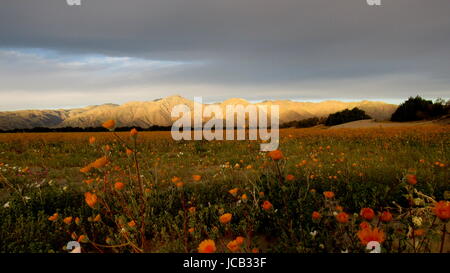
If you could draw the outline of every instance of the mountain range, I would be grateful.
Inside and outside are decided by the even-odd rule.
[[[0,129],[4,130],[19,129],[25,129],[37,127],[46,127],[50,128],[67,127],[98,127],[106,120],[112,119],[116,120],[118,126],[137,126],[145,128],[155,125],[166,126],[170,126],[173,121],[171,118],[171,110],[175,105],[182,104],[186,104],[193,110],[194,101],[175,95],[164,98],[151,101],[133,102],[129,102],[121,105],[113,104],[107,104],[71,109],[43,110],[30,110],[8,111],[0,112]],[[291,121],[304,119],[314,117],[325,117],[332,113],[346,109],[350,109],[357,107],[363,110],[374,119],[379,120],[388,120],[396,109],[397,105],[374,101],[346,102],[331,100],[316,103],[312,102],[300,102],[288,100],[270,100],[257,103],[253,105],[279,105],[280,113],[280,124]],[[228,105],[232,105],[241,104],[246,105],[253,104],[243,99],[233,98],[219,103],[215,103],[223,109]]]

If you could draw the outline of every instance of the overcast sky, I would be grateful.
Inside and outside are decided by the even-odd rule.
[[[151,100],[175,94],[190,98],[203,95],[204,101],[212,102],[238,96],[252,101],[270,99],[291,99],[303,101],[316,101],[335,99],[350,101],[368,99],[398,103],[410,96],[420,94],[427,98],[450,98],[450,0],[381,0],[382,7],[368,6],[365,0],[82,0],[82,6],[68,6],[65,0],[0,0],[0,110],[58,108],[76,107],[96,104]]]

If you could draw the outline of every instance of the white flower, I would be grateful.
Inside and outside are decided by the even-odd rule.
[[[2,206],[5,208],[9,208],[10,206],[10,202],[9,201],[7,202]]]
[[[315,238],[315,236],[319,233],[315,230],[311,232],[310,231],[310,235],[313,237],[311,238]]]
[[[337,216],[338,214],[335,210],[333,213],[334,216]]]
[[[62,189],[64,190],[62,191],[67,191],[68,190],[68,186],[64,186]]]
[[[323,244],[321,244],[318,246],[322,249],[326,248],[325,247]]]
[[[25,196],[22,198],[26,201],[30,200],[31,198],[27,196]]]

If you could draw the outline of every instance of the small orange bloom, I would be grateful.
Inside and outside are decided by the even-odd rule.
[[[78,239],[78,242],[87,243],[88,241],[88,237],[85,235],[80,235]]]
[[[277,161],[283,158],[283,153],[279,150],[276,150],[268,152],[268,154],[267,154],[272,160]]]
[[[195,230],[195,228],[191,227],[193,228],[189,228],[188,231],[189,233],[193,233]]]
[[[257,248],[253,248],[252,251],[252,253],[259,253],[259,249]]]
[[[373,210],[374,209],[368,208],[362,208],[360,212],[360,214],[364,219],[368,220],[372,220],[374,218],[375,214]]]
[[[417,183],[417,179],[416,175],[411,174],[407,174],[409,175],[406,175],[406,179],[407,183],[411,184],[412,185],[418,184]]]
[[[361,222],[363,223],[359,223],[361,224],[359,225],[361,229],[369,228],[372,226],[367,222]]]
[[[136,226],[136,222],[133,220],[129,222],[128,223],[127,225],[132,228]]]
[[[235,241],[239,244],[237,245],[242,245],[244,243],[245,239],[245,238],[241,236],[237,236],[239,237],[236,237]]]
[[[131,128],[130,135],[132,137],[136,137],[138,133],[137,129],[133,128],[132,130]]]
[[[323,192],[323,193],[325,197],[330,199],[334,197],[335,196],[334,192],[330,191],[327,191]]]
[[[68,225],[71,224],[73,218],[70,216],[71,217],[67,217],[63,219],[63,222]]]
[[[111,130],[113,130],[116,125],[115,121],[113,120],[109,120],[105,122],[101,125],[105,128]]]
[[[312,219],[317,219],[321,218],[321,214],[319,212],[315,211],[312,213]]]
[[[263,202],[262,207],[263,209],[267,211],[271,209],[273,206],[270,202],[266,200],[266,201]]]
[[[425,233],[426,233],[424,229],[416,229],[418,230],[414,230],[414,236],[419,237],[425,235]]]
[[[219,221],[223,224],[226,224],[230,222],[232,218],[232,214],[230,213],[226,213],[224,214],[219,217]]]
[[[91,171],[92,167],[90,164],[80,169],[80,172],[85,173],[87,173]]]
[[[234,241],[230,241],[227,245],[227,247],[230,251],[235,252],[239,251],[240,249],[240,247],[236,240],[232,240]]]
[[[289,174],[286,176],[286,180],[289,181],[293,181],[295,178],[295,176],[291,174]]]
[[[176,182],[176,187],[181,188],[184,186],[184,182],[178,182],[177,184]]]
[[[248,199],[247,195],[245,194],[244,193],[241,197],[242,201],[243,199],[244,201]]]
[[[81,221],[82,220],[78,217],[76,217],[75,220],[75,224],[79,225]]]
[[[59,214],[58,213],[54,213],[53,215],[48,218],[48,220],[52,221],[56,221],[59,217]]]
[[[99,214],[97,214],[93,221],[95,222],[99,222],[101,219],[101,215]]]
[[[182,178],[180,178],[176,176],[172,177],[171,181],[176,184],[177,183],[182,180],[180,179]]]
[[[190,213],[195,213],[196,211],[196,207],[190,207],[189,210]]]
[[[89,138],[89,143],[92,144],[94,144],[96,140],[96,138],[92,136]]]
[[[85,195],[85,200],[88,205],[92,208],[95,206],[98,200],[97,195],[89,192],[86,192]]]
[[[385,240],[384,232],[383,231],[376,228],[373,229],[369,227],[370,228],[361,229],[363,230],[358,231],[357,235],[363,245],[367,245],[369,242],[374,241],[381,243]]]
[[[192,175],[193,180],[197,182],[201,180],[202,177],[199,175]]]
[[[349,220],[349,216],[348,214],[344,212],[341,212],[337,214],[336,217],[337,221],[341,223],[347,223]]]
[[[133,150],[132,150],[128,148],[126,150],[126,154],[127,156],[131,156],[133,154]]]
[[[233,195],[234,196],[237,194],[238,190],[238,188],[234,188],[230,190],[229,189],[229,193]]]
[[[121,182],[117,182],[114,184],[114,188],[119,191],[123,189],[125,186],[125,184]]]
[[[96,168],[99,169],[105,166],[108,162],[108,160],[106,156],[102,157],[93,162],[91,165]]]
[[[434,209],[433,207],[433,212],[434,212],[436,216],[442,220],[446,220],[450,219],[450,202],[448,201],[440,201],[436,203]]]
[[[382,212],[380,217],[381,221],[385,222],[389,222],[392,221],[393,217],[391,213],[389,211],[386,211]]]
[[[199,244],[198,251],[200,253],[214,253],[216,250],[215,242],[212,240],[208,239],[203,241]]]
[[[83,182],[89,185],[90,184],[94,182],[96,180],[92,179],[86,179],[88,180],[83,180]]]

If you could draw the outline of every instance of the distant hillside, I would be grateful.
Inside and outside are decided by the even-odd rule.
[[[170,96],[165,98],[152,101],[135,102],[131,102],[121,105],[109,104],[73,109],[45,110],[29,110],[0,112],[0,129],[5,130],[41,127],[57,128],[60,127],[81,127],[81,128],[101,126],[102,122],[109,119],[116,119],[118,126],[136,126],[144,128],[157,125],[160,126],[169,126],[173,123],[170,117],[171,108],[179,104],[187,104],[192,110],[194,102],[180,96]],[[300,120],[313,117],[325,117],[332,113],[346,109],[350,109],[357,107],[363,110],[372,117],[378,120],[388,120],[397,108],[397,105],[389,104],[382,102],[366,101],[356,102],[326,101],[317,103],[307,102],[298,102],[287,100],[277,100],[258,103],[254,105],[280,105],[280,123],[284,123],[296,120]],[[228,105],[245,104],[252,104],[245,100],[237,98],[233,98],[217,104],[223,109]]]

